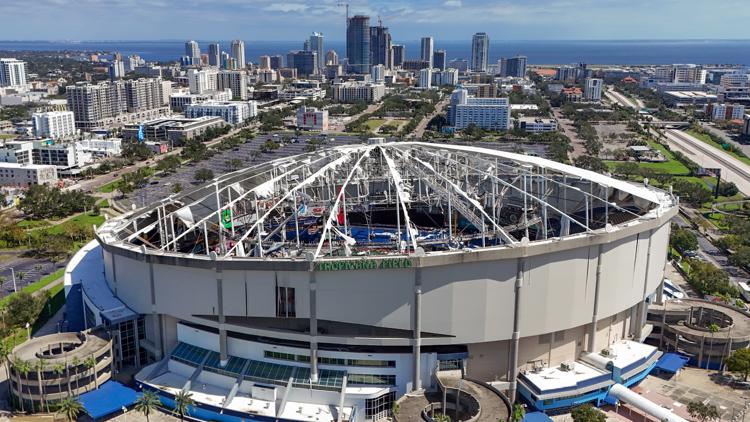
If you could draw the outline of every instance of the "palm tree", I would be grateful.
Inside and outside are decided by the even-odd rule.
[[[63,375],[65,374],[66,370],[66,365],[62,364],[63,363],[59,363],[55,365],[54,365],[52,369],[58,380],[58,394],[62,394],[62,389],[61,387]]]
[[[72,397],[68,396],[59,403],[59,408],[58,412],[64,415],[66,420],[69,422],[75,421],[80,413],[83,411],[83,407],[81,403],[76,399]]]
[[[0,341],[0,360],[1,358],[5,367],[5,371],[9,378],[7,384],[8,389],[7,394],[11,396],[11,381],[10,379],[11,373],[9,369],[9,364],[8,366],[9,360],[8,356],[10,353],[11,349],[10,345],[3,341]]]
[[[84,360],[84,364],[88,372],[89,371],[93,369],[93,375],[95,384],[95,388],[98,389],[98,382],[97,380],[95,367],[97,362],[96,363],[96,359],[92,356],[90,356]]]
[[[79,376],[78,378],[79,371],[79,367],[81,363],[80,359],[78,357],[74,357],[72,360],[72,364],[74,369],[75,369],[75,373],[76,379],[75,378],[76,384],[76,394],[78,393],[79,385]]]
[[[189,407],[196,405],[192,397],[192,393],[181,391],[175,395],[175,412],[179,414],[182,421],[185,415],[189,413]]]
[[[32,368],[31,364],[29,362],[19,359],[15,359],[13,363],[13,367],[17,373],[18,380],[19,394],[21,403],[22,411],[24,411],[23,406],[23,387],[21,379],[21,374],[24,378],[28,379],[28,374],[31,372]],[[31,393],[30,387],[27,382],[27,391],[29,395],[29,399],[31,404],[31,412],[34,413],[35,411],[33,400]]]
[[[44,406],[46,407],[47,413],[49,413],[49,405],[46,399],[45,395],[44,386],[42,382],[42,374],[46,369],[46,363],[41,359],[39,359],[34,363],[33,368],[36,372],[40,390],[40,408]]]
[[[160,402],[158,395],[152,391],[145,391],[138,399],[135,404],[134,409],[144,414],[148,422],[150,414],[155,411]]]

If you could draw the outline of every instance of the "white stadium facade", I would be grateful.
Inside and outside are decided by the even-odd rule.
[[[661,291],[671,219],[678,212],[677,200],[669,193],[540,158],[467,146],[410,142],[385,143],[376,139],[364,144],[336,147],[280,159],[221,176],[210,183],[109,220],[96,230],[97,239],[81,250],[68,265],[67,285],[81,287],[87,327],[103,325],[116,329],[116,356],[121,364],[139,366],[138,385],[158,392],[167,406],[179,390],[192,391],[205,419],[238,421],[250,417],[259,420],[377,420],[389,415],[394,402],[410,392],[435,388],[436,371],[459,368],[466,377],[490,383],[510,397],[542,410],[563,409],[584,401],[600,402],[613,386],[630,385],[646,376],[662,352],[644,344],[647,309]]]

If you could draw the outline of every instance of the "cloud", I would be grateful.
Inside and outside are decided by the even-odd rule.
[[[445,2],[444,0],[443,6],[448,7],[461,7],[462,5],[462,1],[460,0],[446,0]]]
[[[302,3],[287,3],[283,4],[279,3],[274,3],[270,5],[263,8],[264,11],[279,12],[287,13],[294,12],[303,12],[307,10],[308,6]]]

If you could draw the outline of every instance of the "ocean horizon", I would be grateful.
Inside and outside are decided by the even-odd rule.
[[[539,40],[517,41],[491,40],[489,56],[492,63],[503,57],[526,55],[530,64],[562,64],[582,62],[593,64],[643,65],[681,63],[710,64],[733,64],[750,66],[750,40]],[[119,52],[124,55],[138,54],[146,60],[159,61],[174,61],[184,54],[184,40],[100,41],[0,41],[0,51],[46,51]],[[261,55],[284,55],[290,51],[302,49],[303,41],[246,41],[246,59],[255,63]],[[470,40],[443,40],[435,39],[435,49],[445,49],[449,59],[469,58],[471,49]],[[405,45],[407,58],[417,58],[419,51],[419,39],[393,43]],[[341,58],[345,57],[345,40],[329,40],[324,45],[325,50],[333,49]],[[197,40],[205,53],[209,42],[219,42],[223,51],[229,51],[229,41]]]

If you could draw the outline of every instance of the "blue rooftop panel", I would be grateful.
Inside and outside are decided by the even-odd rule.
[[[80,395],[79,399],[86,412],[91,418],[95,420],[103,418],[117,412],[121,411],[122,407],[128,407],[134,404],[141,394],[132,389],[127,387],[120,383],[115,381],[109,381],[102,384],[98,389]]]
[[[674,374],[687,364],[689,359],[687,357],[674,353],[664,353],[661,358],[657,362],[655,368],[661,371]]]

